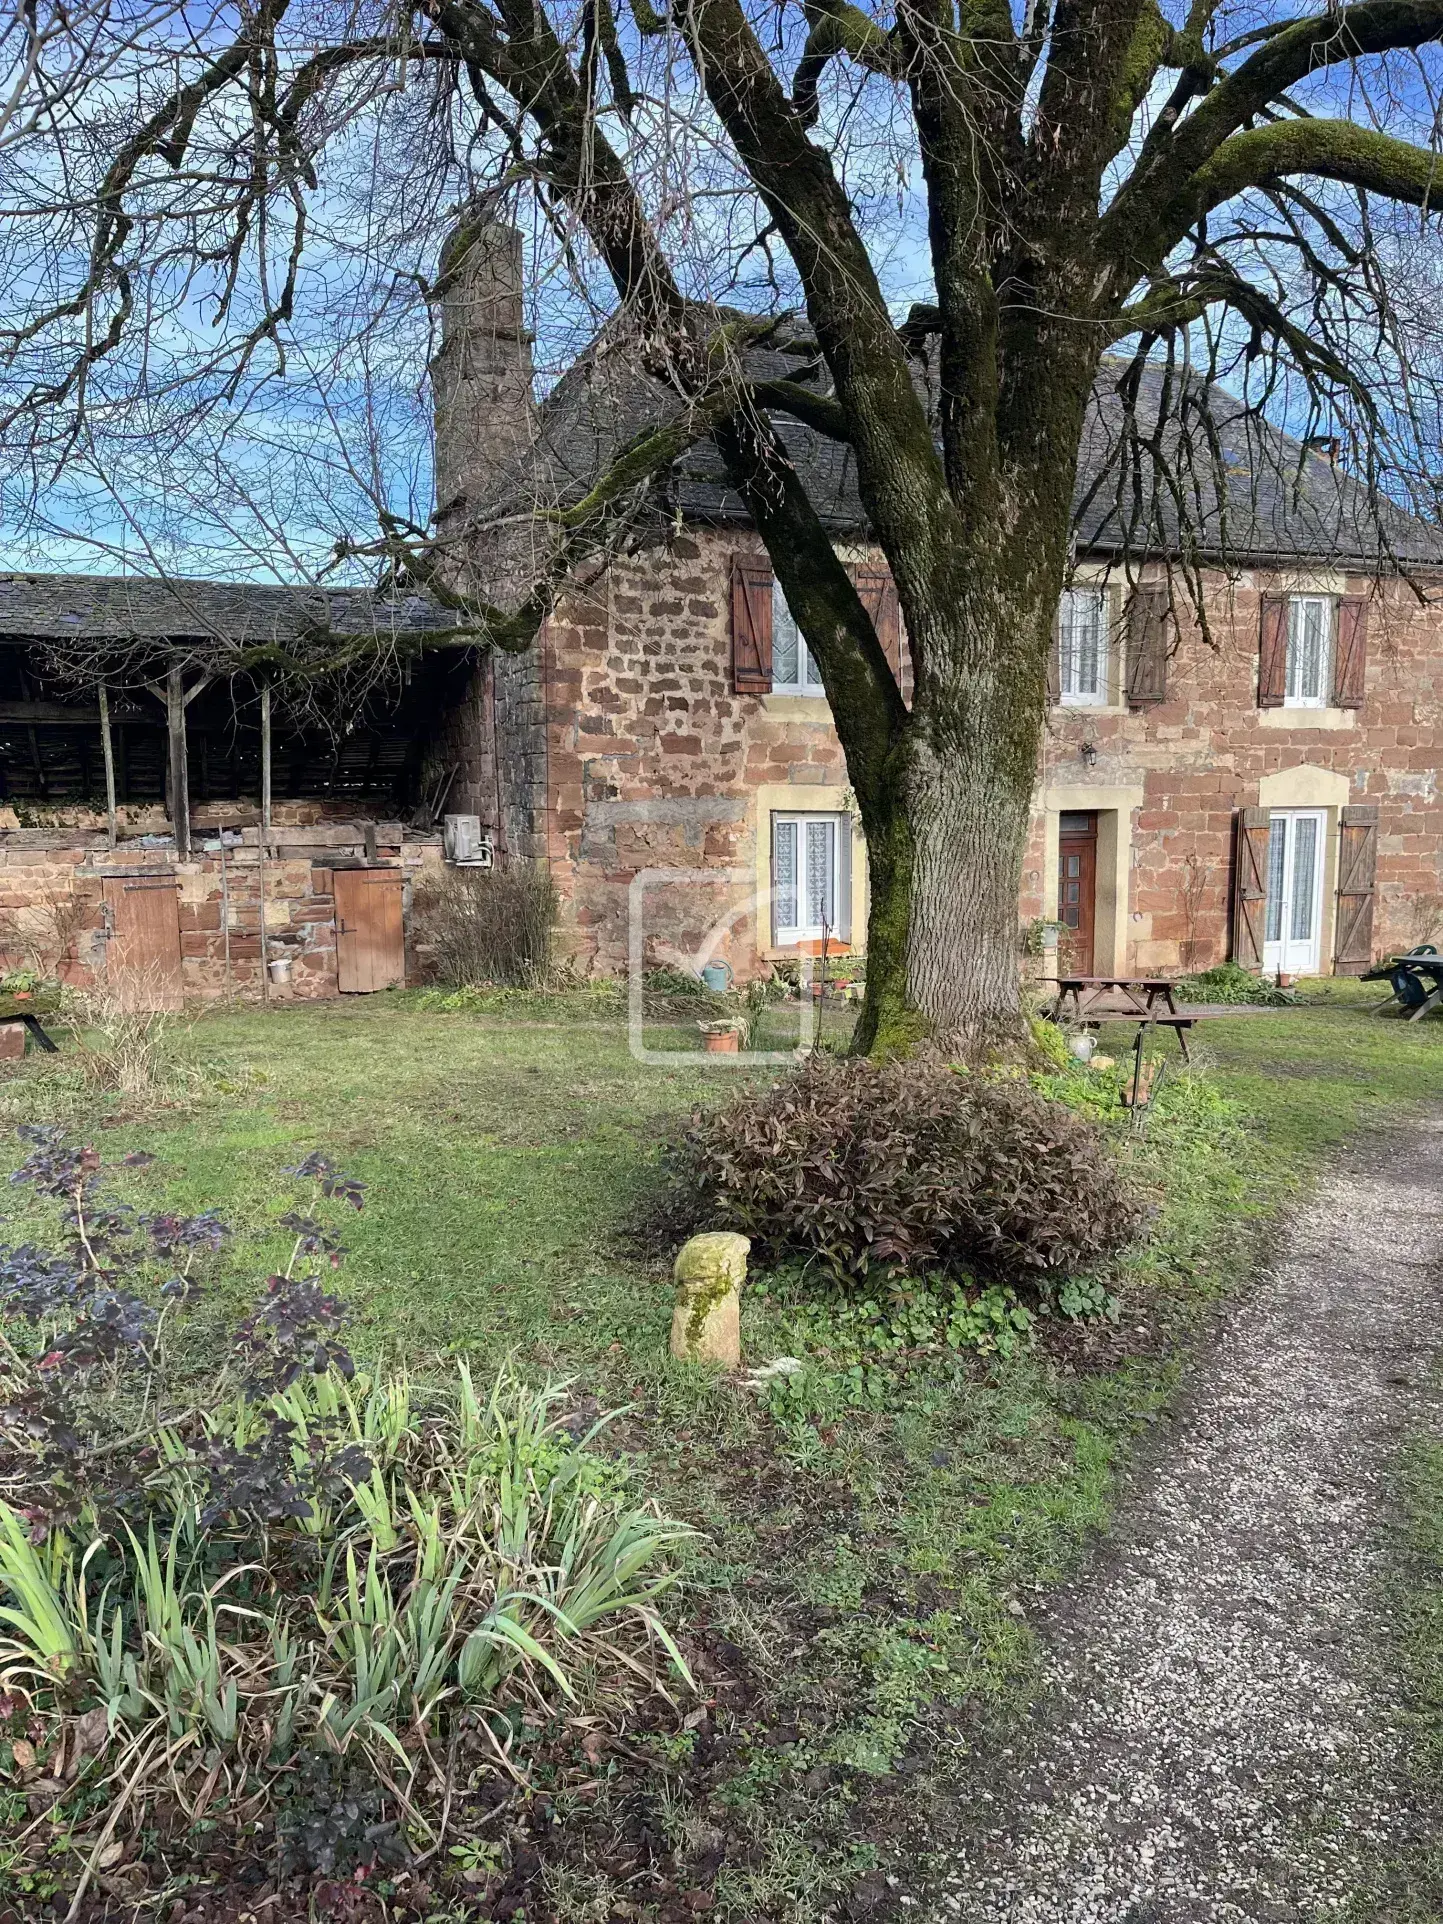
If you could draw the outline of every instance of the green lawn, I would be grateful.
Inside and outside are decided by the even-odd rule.
[[[602,1402],[637,1405],[621,1434],[639,1484],[706,1531],[680,1610],[706,1680],[707,1719],[636,1736],[642,1777],[620,1769],[554,1838],[544,1878],[554,1915],[607,1918],[614,1889],[605,1840],[644,1820],[666,1847],[646,1875],[658,1886],[709,1890],[728,1919],[817,1917],[828,1882],[916,1864],[918,1836],[944,1804],[948,1749],[1010,1711],[1028,1689],[1031,1600],[1066,1571],[1107,1513],[1119,1464],[1170,1395],[1190,1341],[1225,1292],[1245,1284],[1269,1219],[1345,1136],[1443,1094],[1443,1025],[1375,1020],[1376,994],[1347,985],[1292,1011],[1211,1021],[1196,1031],[1205,1074],[1168,1073],[1146,1135],[1131,1136],[1098,1077],[1065,1077],[1069,1099],[1096,1103],[1157,1205],[1151,1237],[1112,1280],[1124,1299],[1119,1322],[1054,1332],[1010,1358],[890,1362],[807,1333],[786,1280],[760,1279],[743,1309],[747,1359],[802,1353],[810,1365],[798,1390],[773,1404],[667,1358],[667,1270],[630,1243],[663,1132],[693,1105],[731,1087],[735,1071],[634,1063],[620,1022],[596,998],[522,999],[503,1015],[426,1010],[414,997],[203,1016],[182,1039],[188,1058],[208,1066],[181,1106],[86,1097],[66,1062],[31,1058],[0,1087],[0,1116],[71,1121],[113,1154],[144,1146],[158,1162],[123,1178],[135,1199],[190,1209],[218,1206],[237,1229],[230,1298],[238,1306],[290,1251],[276,1220],[296,1200],[281,1167],[318,1148],[367,1184],[365,1211],[344,1225],[348,1254],[337,1285],[357,1309],[353,1348],[426,1366],[449,1351],[571,1377]],[[12,1191],[5,1241],[31,1232],[33,1208]],[[661,1901],[644,1878],[627,1884],[642,1919]]]

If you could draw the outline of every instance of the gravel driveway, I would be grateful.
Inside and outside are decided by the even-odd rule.
[[[1427,1379],[1443,1330],[1443,1120],[1349,1153],[1295,1218],[1272,1269],[1227,1320],[1165,1443],[1122,1507],[1107,1551],[1043,1623],[1047,1683],[1027,1732],[963,1794],[979,1816],[936,1914],[968,1924],[1311,1924],[1336,1917],[1386,1856],[1406,1845],[1421,1821],[1410,1800],[1379,1604],[1389,1459],[1402,1435],[1435,1409]]]

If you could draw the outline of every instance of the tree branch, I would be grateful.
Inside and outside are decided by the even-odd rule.
[[[1185,202],[1168,210],[1182,220],[1181,234],[1200,217],[1250,187],[1273,184],[1290,175],[1307,175],[1345,182],[1402,203],[1423,206],[1435,205],[1443,194],[1443,156],[1345,120],[1302,119],[1237,134],[1225,141],[1189,182]]]
[[[1284,26],[1214,87],[1203,102],[1148,151],[1104,217],[1099,235],[1103,255],[1119,262],[1121,283],[1129,283],[1165,258],[1172,228],[1160,215],[1187,195],[1189,182],[1228,140],[1305,78],[1331,66],[1353,62],[1366,55],[1419,48],[1443,35],[1443,0],[1362,0],[1361,4],[1324,11]]]
[[[793,104],[804,125],[813,126],[819,113],[818,88],[828,62],[843,52],[859,65],[875,73],[895,77],[900,73],[899,52],[892,35],[878,25],[876,21],[848,0],[807,0],[806,13],[810,31],[793,80]]]

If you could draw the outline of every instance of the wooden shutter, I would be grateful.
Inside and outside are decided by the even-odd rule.
[[[731,611],[733,687],[737,693],[759,695],[772,691],[772,571],[768,560],[747,555],[732,556]]]
[[[1376,887],[1378,808],[1376,804],[1347,806],[1341,810],[1334,962],[1335,972],[1360,973],[1371,965],[1373,918]]]
[[[1236,826],[1231,957],[1244,968],[1261,969],[1263,965],[1266,918],[1268,859],[1271,825],[1270,810],[1259,808],[1240,810]]]
[[[859,597],[872,621],[884,653],[900,684],[901,668],[901,644],[899,604],[895,585],[888,569],[884,566],[866,564],[853,566],[850,572]]]
[[[1346,597],[1337,602],[1331,701],[1335,707],[1359,709],[1364,705],[1368,603],[1363,597]]]
[[[1261,598],[1261,625],[1259,660],[1258,705],[1263,708],[1283,706],[1286,689],[1288,628],[1289,622],[1289,597],[1266,595]]]
[[[1127,697],[1129,704],[1135,707],[1161,702],[1166,699],[1169,644],[1170,593],[1166,587],[1138,588],[1132,596],[1127,617]]]

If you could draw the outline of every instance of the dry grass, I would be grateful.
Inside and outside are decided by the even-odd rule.
[[[551,971],[553,927],[557,909],[556,891],[547,871],[536,864],[522,864],[502,871],[451,870],[416,882],[411,921],[416,945],[436,982],[455,987],[490,985],[535,989],[544,986]]]
[[[78,1033],[75,1059],[90,1090],[114,1093],[130,1098],[144,1097],[174,1086],[181,1078],[175,1047],[179,1019],[174,1012],[138,1009],[102,989],[86,995],[81,1005],[82,1030]]]

